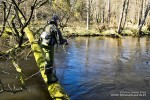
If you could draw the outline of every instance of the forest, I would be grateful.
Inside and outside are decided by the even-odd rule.
[[[42,4],[39,6],[34,8],[33,14],[31,8],[33,1],[31,0],[23,0],[23,1],[19,6],[20,9],[24,15],[24,17],[31,17],[30,24],[32,28],[35,28],[32,30],[38,30],[42,28],[45,25],[46,21],[50,19],[52,15],[56,14],[56,15],[60,16],[61,20],[61,28],[66,36],[73,34],[73,33],[77,35],[94,35],[92,34],[99,35],[121,34],[125,35],[146,34],[150,33],[149,32],[149,24],[150,20],[149,15],[149,1],[147,0],[53,0],[48,3]],[[12,10],[11,4],[5,3],[1,3],[0,15],[1,19],[1,23],[3,23],[4,24],[0,26],[2,27],[9,27],[9,24],[7,23],[7,19],[10,19]],[[0,33],[3,33],[4,28],[1,28],[2,32]],[[9,12],[9,8],[10,10],[10,15]],[[9,23],[11,23],[10,20]]]
[[[125,36],[138,37],[148,35],[150,35],[150,12],[149,14],[150,6],[150,0],[0,0],[0,24],[1,22],[0,29],[0,59],[7,60],[11,61],[13,66],[19,74],[19,79],[21,83],[21,88],[17,90],[10,89],[6,89],[1,79],[0,80],[0,84],[1,88],[0,93],[4,92],[12,92],[14,93],[22,91],[26,87],[24,78],[22,77],[23,73],[19,63],[20,59],[26,59],[33,54],[38,67],[45,82],[47,81],[44,75],[43,68],[45,59],[40,46],[38,42],[40,34],[43,32],[43,29],[46,24],[48,20],[50,20],[53,15],[59,16],[61,20],[60,21],[59,28],[62,32],[64,37],[68,38],[72,36],[106,36],[118,38],[121,38]],[[68,97],[64,92],[63,97],[68,100]],[[52,89],[48,89],[50,94],[55,91]],[[56,86],[60,86],[60,84],[55,84]],[[50,84],[48,87],[52,87]],[[64,90],[59,89],[62,91]]]

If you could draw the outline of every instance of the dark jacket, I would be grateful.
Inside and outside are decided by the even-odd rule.
[[[42,44],[46,45],[50,45],[61,44],[59,45],[67,43],[67,41],[65,38],[64,40],[61,32],[57,26],[57,22],[52,21],[47,25],[45,26],[44,31],[41,35],[42,40]]]

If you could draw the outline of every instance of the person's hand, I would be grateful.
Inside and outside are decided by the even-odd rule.
[[[69,45],[68,40],[67,38],[65,44],[65,45]]]
[[[62,39],[60,43],[60,45],[64,45],[62,44],[68,45],[68,40],[66,39]]]

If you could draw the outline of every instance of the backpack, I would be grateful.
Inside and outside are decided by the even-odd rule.
[[[44,28],[44,31],[41,35],[42,40],[42,44],[47,45],[53,45],[58,44],[58,43],[57,39],[58,41],[57,33],[57,29],[55,25],[50,25],[52,24],[48,25]]]

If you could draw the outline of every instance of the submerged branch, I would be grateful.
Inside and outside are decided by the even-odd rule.
[[[7,92],[16,93],[24,91],[23,90],[23,88],[22,87],[18,88],[17,89],[15,84],[12,89],[12,87],[10,87],[9,83],[7,87],[5,87],[0,78],[0,93]]]
[[[16,60],[12,60],[13,64],[16,69],[16,70],[19,74],[19,80],[21,81],[21,85],[23,89],[27,89],[26,88],[25,82],[22,76],[22,70],[19,65],[14,61]]]
[[[24,48],[29,46],[28,41],[27,41],[23,43],[22,48],[19,47],[19,45],[17,45],[10,49],[6,51],[0,51],[0,59],[3,58],[7,57],[11,57],[11,54],[15,54],[16,51]],[[16,54],[15,56],[17,56]]]

